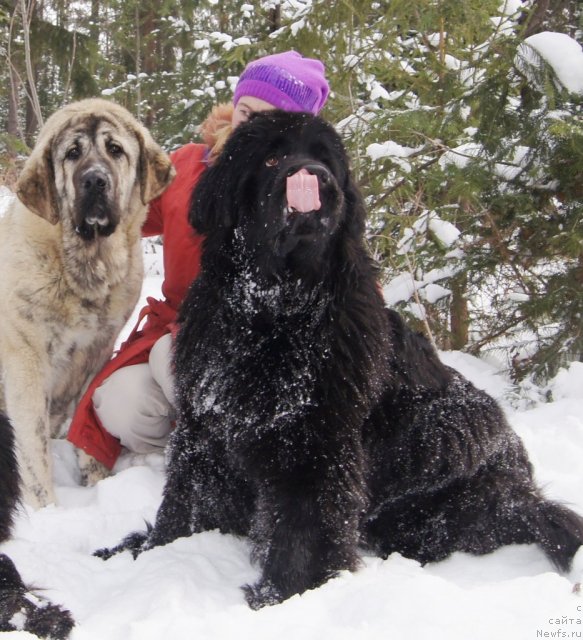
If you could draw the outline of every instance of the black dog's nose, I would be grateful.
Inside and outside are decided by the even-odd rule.
[[[83,174],[82,181],[82,186],[86,191],[90,191],[94,190],[103,191],[107,188],[108,184],[108,180],[106,174],[99,170],[92,170]]]
[[[303,169],[307,171],[312,175],[317,176],[322,184],[327,183],[330,178],[330,172],[326,166],[318,163],[309,163],[307,164],[302,164],[301,166],[297,166],[293,168],[288,171],[288,176],[291,176],[299,170]]]

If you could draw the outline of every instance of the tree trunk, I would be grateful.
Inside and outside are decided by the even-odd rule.
[[[575,17],[577,13],[577,5],[580,0],[535,0],[532,8],[523,12],[519,22],[526,26],[522,37],[527,38],[532,35],[545,31],[563,31],[564,27],[564,19],[567,14],[570,18],[568,21],[572,26],[570,30],[573,37],[576,29]]]
[[[268,18],[268,24],[269,32],[272,33],[276,31],[281,28],[281,5],[277,4],[274,8],[269,9]]]
[[[8,87],[8,102],[7,125],[7,133],[15,138],[22,137],[18,119],[19,95],[19,89],[20,87],[18,75],[14,71],[10,62],[9,69],[9,75],[10,81]]]
[[[461,350],[467,346],[469,338],[469,329],[470,321],[466,296],[467,284],[467,278],[465,272],[454,278],[452,282],[452,301],[450,311],[451,347],[454,350]]]
[[[39,125],[42,125],[42,115],[37,90],[37,71],[36,66],[33,61],[33,55],[30,39],[30,25],[36,15],[38,17],[38,6],[35,0],[29,0],[28,5],[26,0],[21,0],[20,5],[22,18],[26,74],[29,99],[26,106],[26,117],[25,136],[27,144],[32,147]]]

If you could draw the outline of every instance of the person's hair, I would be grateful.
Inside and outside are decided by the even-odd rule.
[[[234,106],[230,103],[226,104],[220,104],[213,107],[210,113],[202,124],[200,130],[200,134],[203,141],[209,148],[209,162],[213,162],[220,153],[225,143],[233,129],[231,122]]]

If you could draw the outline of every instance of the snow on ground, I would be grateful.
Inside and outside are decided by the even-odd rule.
[[[42,589],[43,594],[71,609],[77,622],[72,640],[232,640],[301,640],[332,638],[339,640],[533,640],[537,638],[581,638],[583,634],[583,594],[574,587],[583,577],[583,550],[578,553],[573,571],[567,577],[556,574],[540,550],[533,546],[511,546],[480,558],[458,553],[444,562],[423,566],[395,554],[385,561],[365,555],[359,572],[345,573],[318,589],[293,598],[280,605],[253,612],[246,606],[239,585],[256,580],[259,571],[250,563],[248,542],[216,532],[205,532],[144,553],[135,561],[126,553],[105,562],[90,555],[95,549],[115,544],[127,533],[144,528],[144,521],[154,519],[164,483],[164,461],[162,455],[123,456],[112,475],[93,488],[79,487],[77,468],[68,442],[54,442],[58,504],[35,512],[24,507],[18,518],[13,539],[1,547],[15,560],[26,581]],[[526,443],[539,479],[549,496],[566,501],[583,514],[583,363],[575,363],[559,374],[549,387],[554,402],[541,403],[542,394],[533,393],[527,408],[513,409],[514,391],[496,363],[485,362],[455,351],[442,354],[442,358],[497,398],[505,406],[511,423]],[[147,275],[142,296],[157,295],[161,284],[160,265],[161,248],[148,244],[145,253]],[[5,633],[6,640],[33,638],[25,632]]]
[[[8,206],[15,196],[14,195],[11,190],[4,186],[0,186],[0,218],[8,208]]]

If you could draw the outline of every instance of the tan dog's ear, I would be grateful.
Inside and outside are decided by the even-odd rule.
[[[138,133],[140,148],[139,176],[141,188],[141,201],[146,204],[163,193],[172,181],[175,175],[175,170],[168,156],[151,137],[147,130],[143,130],[141,135]]]
[[[55,176],[51,153],[51,140],[38,144],[26,162],[16,185],[16,192],[19,199],[33,212],[53,224],[59,223],[59,213],[55,185]]]

